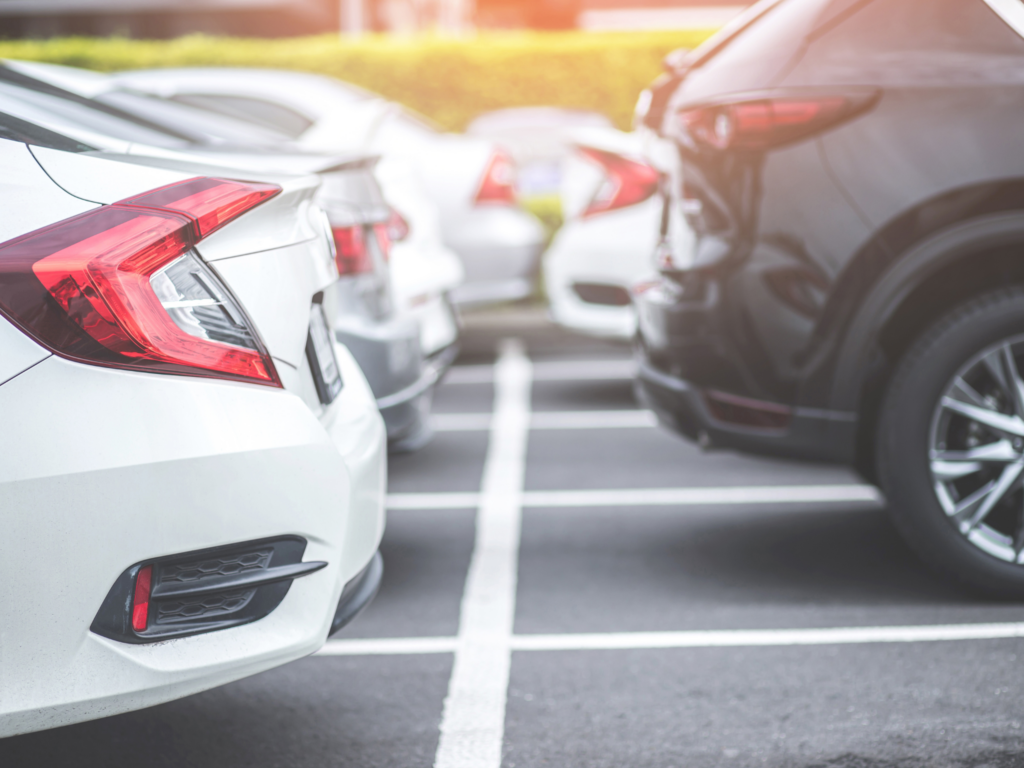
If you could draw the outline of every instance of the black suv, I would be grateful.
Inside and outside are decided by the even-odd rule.
[[[763,0],[696,51],[667,59],[668,70],[637,106],[641,123],[677,148],[680,170],[667,175],[660,280],[637,287],[639,391],[666,425],[707,445],[852,465],[883,489],[898,528],[926,561],[976,585],[1011,596],[1024,597],[1024,2],[1020,0]],[[693,248],[672,253],[671,222],[685,222],[695,233]]]

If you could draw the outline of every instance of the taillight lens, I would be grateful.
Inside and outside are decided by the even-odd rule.
[[[681,139],[695,147],[719,150],[763,150],[798,141],[832,127],[870,107],[878,97],[873,92],[848,95],[787,96],[746,100],[681,110],[676,117]]]
[[[366,234],[363,225],[339,226],[332,227],[336,248],[336,263],[339,275],[344,276],[364,274],[373,272],[373,263],[366,239]]]
[[[39,343],[59,355],[85,363],[155,372],[233,379],[281,386],[273,363],[239,304],[211,269],[194,253],[194,246],[203,237],[281,190],[275,186],[203,178],[182,182],[82,214],[0,245],[0,311]]]
[[[501,150],[494,152],[489,161],[475,199],[477,204],[503,204],[507,205],[516,203],[516,168],[514,162],[510,156]]]
[[[577,150],[588,159],[601,166],[605,176],[604,181],[581,216],[588,217],[638,204],[652,197],[658,191],[659,179],[658,172],[647,164],[630,159],[614,153],[589,147],[581,146]]]

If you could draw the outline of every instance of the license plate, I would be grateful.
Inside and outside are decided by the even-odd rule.
[[[306,348],[306,353],[319,398],[324,405],[330,404],[342,389],[343,383],[339,367],[334,352],[332,334],[320,305],[313,305],[311,309],[309,332]]]

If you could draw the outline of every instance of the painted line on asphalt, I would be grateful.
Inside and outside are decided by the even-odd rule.
[[[719,630],[531,635],[513,635],[508,642],[512,651],[644,650],[694,648],[806,646],[820,645],[916,643],[1024,638],[1024,622],[939,625],[851,627],[812,629]],[[373,640],[329,640],[318,655],[333,656],[445,653],[456,651],[459,641],[454,636]]]
[[[535,412],[530,416],[530,430],[614,429],[625,428],[648,428],[657,426],[657,419],[652,411],[632,409],[628,410]],[[431,426],[435,431],[444,432],[467,431],[488,431],[493,417],[488,413],[449,413],[431,415]]]
[[[459,641],[458,637],[415,637],[409,638],[359,639],[346,639],[328,640],[325,644],[315,655],[320,656],[400,655],[412,655],[446,653],[453,653],[458,649]]]
[[[631,380],[637,371],[634,361],[630,359],[612,360],[546,361],[532,363],[532,381],[576,381],[599,380]],[[494,382],[494,368],[486,365],[463,365],[450,368],[442,382],[453,384],[484,384]]]
[[[865,484],[832,485],[707,487],[636,489],[528,491],[518,494],[522,507],[570,508],[575,507],[691,506],[830,503],[835,502],[856,502],[881,503],[882,497],[875,487]],[[387,507],[392,510],[425,510],[475,508],[481,504],[481,494],[469,492],[456,493],[400,493],[387,495]]]
[[[494,370],[495,399],[476,522],[476,538],[462,601],[459,632],[448,692],[444,705],[434,768],[500,768],[511,656],[510,644],[515,610],[518,557],[522,513],[521,506],[530,416],[531,366],[520,340],[502,340]]]

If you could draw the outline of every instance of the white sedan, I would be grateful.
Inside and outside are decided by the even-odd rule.
[[[351,151],[381,153],[386,162],[402,159],[415,169],[418,183],[439,210],[443,241],[459,255],[465,268],[466,282],[451,292],[454,302],[465,304],[521,299],[531,294],[537,264],[547,239],[543,224],[516,204],[515,165],[510,156],[491,142],[463,135],[442,133],[404,107],[331,78],[311,74],[273,70],[217,68],[187,68],[129,72],[113,75],[123,85],[244,119],[281,132],[307,149],[328,152]],[[386,197],[392,197],[387,178],[381,177]]]
[[[0,737],[142,708],[219,685],[310,654],[372,598],[382,571],[378,548],[384,525],[385,431],[368,385],[347,350],[334,343],[317,296],[336,279],[324,216],[313,203],[317,177],[281,177],[252,182],[197,176],[194,170],[155,169],[95,156],[88,146],[20,119],[0,114],[0,198],[0,416],[4,437],[0,451],[0,570],[5,596],[0,605]]]
[[[243,170],[320,173],[322,183],[317,202],[324,208],[334,228],[343,278],[324,299],[340,341],[350,347],[375,393],[388,430],[392,450],[410,450],[422,445],[431,436],[427,423],[432,387],[457,353],[458,324],[447,294],[463,280],[459,259],[442,244],[435,209],[417,198],[414,180],[403,162],[394,160],[376,165],[376,178],[386,178],[392,207],[390,214],[370,173],[371,160],[309,153],[283,142],[280,134],[206,110],[123,89],[107,74],[37,62],[5,61],[0,68],[0,95],[19,103],[14,114],[109,151],[178,160],[186,155],[199,161]],[[416,226],[410,226],[395,208],[417,211]],[[386,242],[382,248],[375,247],[385,222]]]

